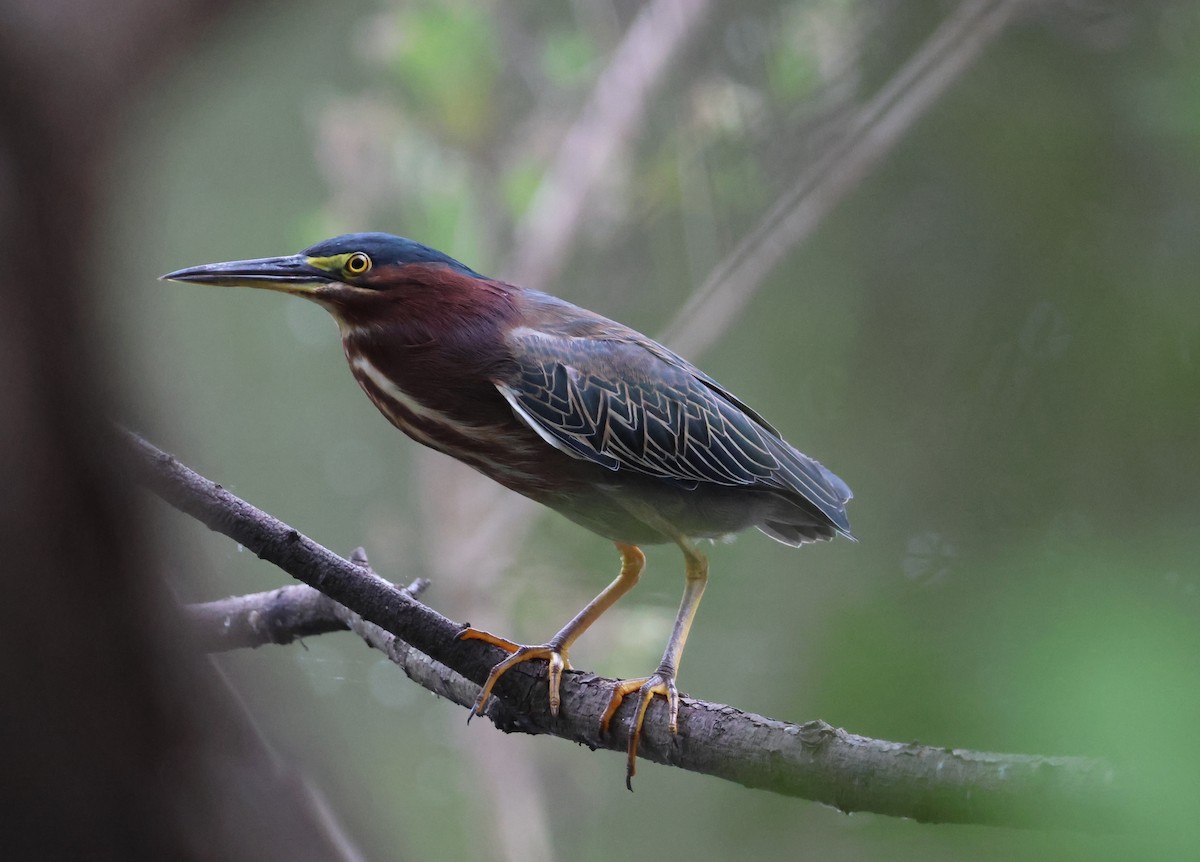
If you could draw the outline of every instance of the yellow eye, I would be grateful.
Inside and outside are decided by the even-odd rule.
[[[364,274],[371,268],[372,262],[368,255],[361,252],[357,252],[348,257],[344,265],[344,269],[348,274],[356,276]]]

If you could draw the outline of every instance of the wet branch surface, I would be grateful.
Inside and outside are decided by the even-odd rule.
[[[1120,807],[1119,776],[1107,762],[1089,758],[987,753],[873,739],[846,732],[818,719],[794,725],[730,707],[683,697],[677,736],[665,729],[665,705],[657,698],[648,713],[639,754],[645,759],[727,779],[751,787],[826,803],[847,812],[872,812],[930,822],[1095,830],[1110,828]],[[482,642],[456,640],[465,623],[456,623],[416,600],[422,581],[402,590],[375,574],[360,555],[345,559],[198,474],[133,433],[119,433],[135,479],[171,505],[239,543],[307,585],[192,606],[188,616],[204,647],[213,650],[289,642],[298,637],[349,628],[386,655],[422,686],[461,705],[470,706],[490,668],[507,654]],[[558,736],[590,747],[625,752],[624,730],[602,737],[598,727],[613,681],[584,672],[567,672],[562,681],[562,710],[556,719],[549,715],[542,663],[519,665],[499,680],[486,715],[502,731]],[[627,728],[632,704],[627,702],[614,718],[614,728]]]

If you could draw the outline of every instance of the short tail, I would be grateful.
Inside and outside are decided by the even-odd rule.
[[[843,480],[816,460],[801,453],[780,439],[776,453],[780,465],[776,475],[790,498],[798,497],[796,518],[776,518],[759,527],[764,532],[782,542],[791,545],[830,539],[838,533],[853,540],[845,506],[853,497],[852,491]]]

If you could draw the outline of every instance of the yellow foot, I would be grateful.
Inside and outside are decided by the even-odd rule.
[[[678,714],[679,698],[674,679],[674,673],[668,673],[661,668],[649,677],[618,681],[612,693],[610,701],[601,721],[601,732],[607,735],[611,719],[627,696],[637,691],[638,697],[629,732],[627,752],[627,788],[632,790],[631,781],[636,772],[636,756],[642,728],[649,705],[656,693],[666,698],[668,706],[669,728],[672,734],[678,733]]]
[[[553,642],[541,645],[520,645],[481,630],[467,628],[458,635],[459,640],[479,640],[509,652],[510,656],[493,667],[468,717],[482,714],[496,682],[504,673],[519,664],[534,659],[545,659],[548,663],[549,708],[552,716],[557,716],[560,708],[560,684],[563,671],[571,668],[566,649]]]

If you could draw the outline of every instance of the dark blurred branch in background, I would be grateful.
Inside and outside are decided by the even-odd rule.
[[[652,705],[641,751],[646,759],[720,777],[748,786],[823,802],[845,811],[868,811],[926,821],[1057,828],[1103,829],[1120,804],[1114,768],[1097,759],[982,753],[876,740],[851,734],[818,720],[798,725],[769,719],[722,705],[684,698],[677,737],[666,731],[661,701]],[[123,437],[135,478],[173,506],[222,533],[344,606],[324,605],[307,592],[268,593],[192,607],[192,620],[206,620],[216,629],[245,630],[254,614],[271,614],[279,621],[279,602],[292,600],[305,609],[297,618],[308,632],[347,626],[402,666],[411,679],[468,708],[492,665],[504,656],[498,649],[476,641],[458,641],[462,628],[371,572],[360,554],[355,562],[344,559],[187,468],[134,434]],[[557,719],[549,716],[543,673],[523,664],[501,679],[487,716],[502,730],[558,736],[596,748],[625,751],[622,735],[600,736],[599,725],[613,681],[577,671],[563,679],[563,709]],[[274,628],[273,638],[284,643],[299,633]],[[324,608],[325,625],[314,625],[314,608]],[[622,707],[615,726],[622,727],[629,708]],[[205,640],[220,639],[214,630]]]
[[[183,46],[192,45],[230,4],[221,0],[115,0],[102,6],[80,0],[16,0],[0,9],[0,249],[6,261],[25,260],[29,274],[0,279],[0,477],[0,546],[4,547],[6,623],[0,630],[0,737],[6,742],[0,808],[4,813],[4,857],[12,859],[166,860],[350,860],[360,858],[307,783],[273,755],[212,666],[173,638],[174,610],[145,537],[133,490],[116,469],[103,428],[118,386],[108,364],[97,306],[104,300],[96,272],[113,254],[96,246],[117,127],[133,113],[140,86]]]
[[[659,338],[683,355],[695,357],[713,344],[729,326],[772,270],[819,226],[824,217],[845,199],[997,37],[1028,0],[964,0],[908,61],[872,98],[847,119],[840,133],[831,134],[823,152],[813,159],[806,169],[713,271],[663,331]]]

